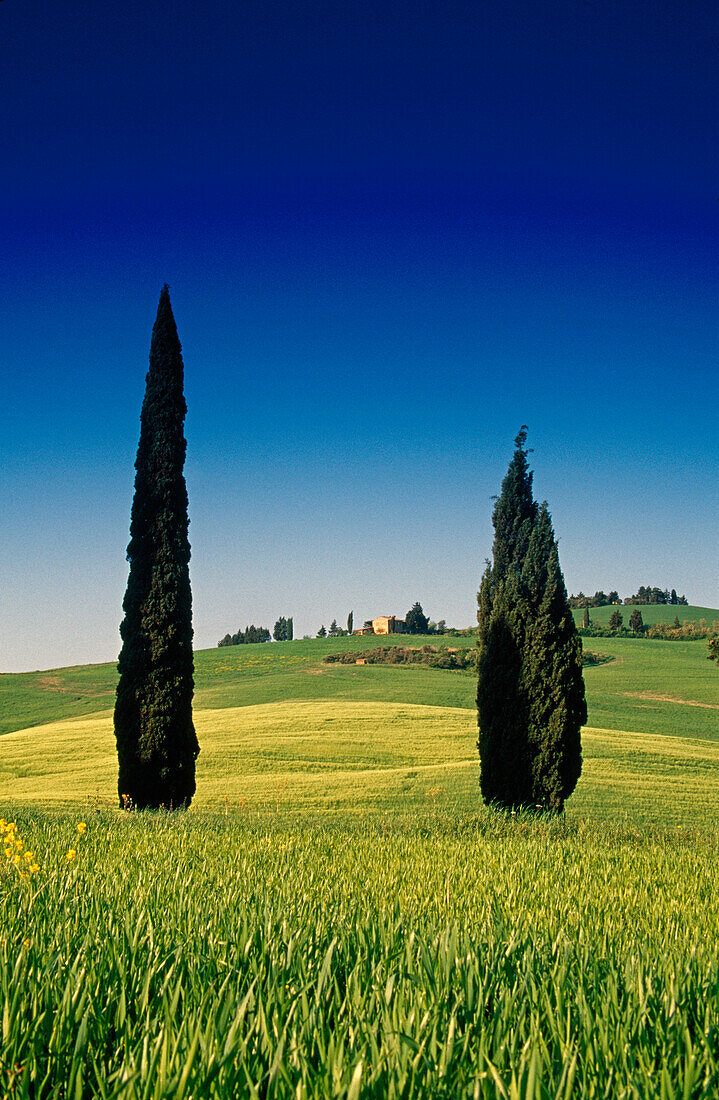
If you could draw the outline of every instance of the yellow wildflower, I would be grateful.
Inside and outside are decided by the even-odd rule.
[[[66,855],[66,860],[71,861],[75,859],[77,854],[75,849],[69,849]]]
[[[29,866],[28,871],[31,873],[35,873],[39,871],[40,869],[39,865],[37,863],[33,863]]]
[[[87,829],[87,825],[83,820],[77,824],[77,832],[81,835],[85,833]]]

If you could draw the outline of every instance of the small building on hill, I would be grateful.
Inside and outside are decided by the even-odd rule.
[[[406,624],[404,620],[398,619],[393,615],[391,616],[380,616],[372,620],[371,624],[374,634],[379,635],[384,635],[398,633],[406,633]]]

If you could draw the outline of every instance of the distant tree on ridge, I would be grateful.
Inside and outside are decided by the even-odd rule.
[[[423,611],[421,604],[417,601],[407,613],[405,620],[406,629],[409,634],[427,634],[428,630],[429,622]]]

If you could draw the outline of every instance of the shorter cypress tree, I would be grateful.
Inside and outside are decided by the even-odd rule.
[[[515,440],[516,449],[493,513],[495,532],[492,563],[488,562],[478,596],[479,647],[477,697],[482,796],[487,803],[510,808],[535,807],[558,812],[575,787],[581,770],[581,725],[587,720],[580,641],[569,605],[559,561],[556,541],[546,504],[538,508],[532,497],[532,475],[527,463],[526,430],[524,426]]]

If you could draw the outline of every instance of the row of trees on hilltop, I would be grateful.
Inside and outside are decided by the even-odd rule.
[[[675,589],[661,589],[657,587],[640,586],[637,593],[624,599],[625,604],[654,605],[676,605],[687,606],[688,602],[686,596],[678,596]]]
[[[275,641],[290,641],[294,638],[292,617],[281,617],[276,621],[271,635],[269,628],[264,627],[248,626],[244,630],[239,630],[233,635],[227,634],[217,643],[218,647],[269,642],[273,637]]]
[[[586,718],[581,648],[559,564],[557,544],[547,506],[534,501],[524,425],[515,440],[515,451],[493,511],[494,542],[478,595],[477,710],[482,796],[487,803],[507,808],[534,807],[559,812],[577,783],[581,769],[580,729]],[[137,457],[128,554],[130,569],[126,594],[114,722],[119,764],[118,791],[121,806],[175,809],[188,806],[195,792],[195,763],[199,748],[191,714],[194,684],[187,502],[183,469],[185,460],[183,366],[180,344],[166,285],[162,290],[152,337]],[[249,627],[220,642],[220,646],[268,638],[268,628]],[[429,625],[419,602],[406,615],[411,632],[426,632]],[[293,637],[292,619],[281,617],[274,626],[277,639]],[[334,619],[329,632],[341,633]]]
[[[687,596],[678,596],[675,589],[661,589],[657,587],[650,587],[640,586],[636,594],[622,598],[615,589],[607,594],[600,589],[592,596],[585,596],[581,591],[576,595],[569,596],[569,606],[573,608],[596,607],[609,606],[622,604],[629,605],[633,604],[646,605],[675,605],[688,606]]]
[[[347,621],[347,625],[346,629],[339,626],[336,619],[333,619],[328,630],[323,623],[318,630],[316,637],[321,638],[330,637],[334,638],[347,636],[353,634],[354,615],[352,611],[348,614]]]
[[[292,641],[294,637],[293,618],[280,617],[276,622],[273,631],[273,637],[275,641]]]
[[[234,635],[227,634],[217,643],[218,647],[231,646],[246,644],[264,643],[271,641],[271,635],[268,628],[252,624],[248,626],[243,630],[238,630]]]

